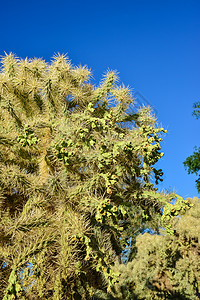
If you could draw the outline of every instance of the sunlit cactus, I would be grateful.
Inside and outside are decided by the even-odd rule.
[[[109,291],[118,279],[119,274],[112,271],[111,267],[121,256],[127,245],[127,238],[133,236],[151,223],[156,229],[159,225],[163,205],[167,202],[167,198],[157,193],[153,183],[161,180],[162,172],[155,169],[155,164],[163,154],[160,150],[160,135],[166,130],[158,128],[149,108],[143,108],[136,112],[134,108],[134,101],[128,88],[117,85],[118,78],[115,72],[109,71],[97,87],[90,82],[91,71],[85,66],[74,67],[66,56],[57,54],[49,64],[41,59],[20,59],[10,53],[1,59],[0,86],[0,257],[1,264],[0,275],[0,299],[92,299],[96,290]]]

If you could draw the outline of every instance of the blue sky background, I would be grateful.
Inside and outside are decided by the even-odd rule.
[[[165,154],[158,166],[164,170],[164,180],[160,188],[179,193],[183,198],[198,196],[195,186],[196,175],[188,175],[183,166],[183,161],[193,153],[195,145],[200,147],[199,138],[200,121],[192,117],[192,106],[194,102],[200,100],[200,61],[199,57],[200,49],[200,0],[159,0],[90,1],[58,1],[37,1],[12,1],[1,1],[0,12],[0,55],[11,52],[22,58],[29,57],[41,57],[48,61],[56,52],[67,53],[73,64],[87,64],[92,70],[96,84],[101,78],[101,74],[110,69],[118,70],[121,81],[143,95],[145,101],[153,106],[157,115],[158,121],[168,132],[164,139],[163,148]]]

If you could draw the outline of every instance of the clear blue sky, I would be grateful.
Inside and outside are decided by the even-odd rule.
[[[90,1],[61,1],[41,0],[29,1],[1,1],[0,16],[0,54],[13,52],[20,57],[43,57],[48,62],[55,52],[67,53],[73,64],[86,64],[93,70],[93,75],[97,82],[108,68],[118,70],[122,82],[142,94],[145,98],[156,110],[159,123],[168,131],[163,143],[163,148],[165,155],[159,165],[164,170],[164,181],[160,188],[174,191],[185,197],[198,195],[195,186],[195,175],[188,175],[184,169],[183,162],[193,151],[195,145],[200,147],[200,121],[195,120],[192,116],[192,106],[194,102],[200,100],[200,0],[187,0],[159,0]]]

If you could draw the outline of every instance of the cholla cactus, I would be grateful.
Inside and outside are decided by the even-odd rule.
[[[1,267],[0,272],[0,299],[90,299],[95,290],[109,290],[118,279],[118,273],[112,272],[111,265],[121,256],[128,238],[149,222],[155,222],[154,226],[158,225],[156,216],[161,215],[161,207],[166,200],[156,192],[149,178],[154,174],[156,182],[162,179],[162,171],[154,169],[154,165],[163,154],[160,150],[160,134],[165,129],[156,127],[155,121],[147,107],[134,112],[134,102],[128,88],[117,86],[117,77],[115,72],[108,72],[98,88],[89,82],[91,71],[86,67],[74,67],[64,55],[56,55],[50,64],[40,59],[19,59],[10,53],[2,58],[0,77],[0,254]],[[127,127],[127,122],[131,123],[131,127]]]

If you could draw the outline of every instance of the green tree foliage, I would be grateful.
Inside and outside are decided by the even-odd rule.
[[[199,148],[195,147],[195,149],[194,154],[188,157],[187,158],[184,163],[184,165],[188,172],[188,174],[196,174],[197,176],[199,175],[199,176],[197,180],[196,181],[196,186],[199,193],[200,193],[200,174],[199,174],[200,168],[200,146]],[[200,102],[195,102],[193,106],[194,109],[193,114],[196,118],[197,120],[200,116]]]
[[[200,117],[200,102],[195,102],[193,106],[194,109],[193,114],[197,119]]]
[[[200,202],[198,198],[188,199],[188,205],[186,210],[179,210],[178,205],[171,205],[173,209],[170,219],[170,225],[173,230],[170,234],[165,231],[158,235],[153,235],[146,233],[138,236],[136,244],[137,252],[133,260],[125,265],[121,264],[116,264],[114,268],[122,274],[120,278],[119,283],[115,285],[112,292],[112,296],[104,299],[145,299],[149,300],[154,299],[186,299],[191,300],[199,299],[200,295],[200,208]],[[167,210],[171,207],[169,204]]]
[[[200,179],[200,175],[198,175],[200,170],[200,146],[199,148],[195,148],[194,154],[190,156],[185,160],[184,165],[188,171],[189,174],[197,174],[195,175],[199,176],[197,180],[196,181],[196,186],[199,193],[200,193]]]
[[[117,77],[115,72],[108,72],[98,87],[89,82],[91,71],[85,66],[74,67],[64,55],[55,56],[50,64],[40,59],[19,59],[11,54],[2,57],[0,77],[0,263],[0,296],[2,300],[16,299],[90,299],[96,290],[109,291],[119,278],[119,273],[110,267],[117,261],[120,261],[121,255],[128,244],[131,254],[134,250],[134,242],[128,242],[130,237],[135,241],[135,236],[148,226],[157,230],[161,223],[162,206],[171,200],[171,196],[160,195],[149,180],[155,178],[155,183],[162,179],[162,172],[153,166],[164,155],[160,150],[161,134],[166,130],[157,127],[148,107],[135,112],[133,98],[128,88],[117,85]]]

